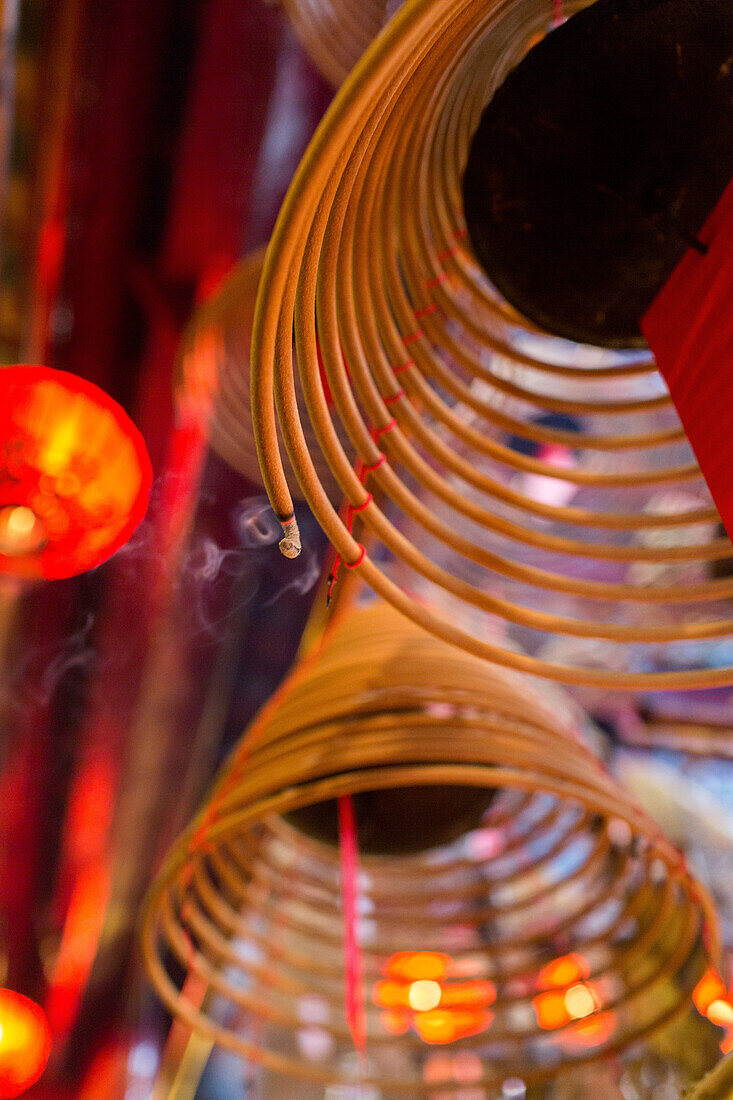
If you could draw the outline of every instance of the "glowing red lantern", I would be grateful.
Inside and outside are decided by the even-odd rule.
[[[6,1100],[21,1094],[39,1079],[47,1064],[52,1045],[51,1032],[45,1015],[40,1007],[26,997],[7,989],[0,989],[0,1100]]]
[[[607,1041],[613,1031],[615,1020],[613,1013],[600,1011],[602,1004],[597,985],[589,979],[590,967],[586,959],[581,955],[573,953],[553,961],[540,971],[537,981],[538,994],[532,1001],[539,1026],[545,1030],[567,1029],[563,1036],[566,1041],[585,1046],[595,1046]]]
[[[412,1027],[424,1042],[432,1044],[446,1044],[478,1034],[490,1026],[494,1015],[487,1010],[496,998],[496,990],[491,982],[478,979],[453,981],[462,970],[448,955],[434,952],[399,952],[391,957],[384,969],[385,978],[375,984],[373,992],[374,1003],[383,1010],[381,1016],[383,1026],[391,1034],[404,1034]]]
[[[77,575],[102,563],[127,541],[146,513],[153,473],[142,437],[122,408],[94,384],[68,373],[40,366],[13,366],[0,369],[0,573],[54,579]]]

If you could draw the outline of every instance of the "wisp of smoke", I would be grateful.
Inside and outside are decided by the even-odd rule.
[[[274,596],[263,603],[262,607],[270,607],[289,591],[302,595],[308,592],[316,583],[321,573],[321,566],[317,556],[312,550],[301,554],[297,560],[297,575],[281,587]]]
[[[87,616],[85,623],[64,642],[62,651],[53,659],[49,663],[45,669],[41,681],[42,704],[48,704],[63,676],[73,668],[86,666],[94,659],[95,651],[88,639],[95,621],[95,615],[90,612]]]
[[[260,593],[262,558],[257,552],[273,546],[281,535],[280,526],[265,496],[240,501],[231,514],[240,547],[223,549],[209,535],[193,539],[182,579],[192,599],[198,625],[196,633],[220,634],[223,628],[234,622],[241,609],[254,601]],[[319,578],[320,565],[315,552],[302,554],[297,564],[293,563],[288,581],[279,588],[274,596],[267,598],[261,606],[270,607],[287,592],[307,593]],[[223,577],[233,583],[236,597],[227,603],[225,613],[221,612],[221,590],[215,583]],[[249,575],[245,586],[241,583],[245,569]]]
[[[233,517],[242,547],[246,549],[253,549],[273,544],[282,534],[279,524],[266,497],[258,497],[240,502],[236,509]]]

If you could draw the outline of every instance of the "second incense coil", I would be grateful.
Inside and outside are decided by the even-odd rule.
[[[525,681],[435,640],[381,603],[337,621],[246,733],[196,820],[175,845],[149,895],[143,929],[144,958],[152,981],[168,1008],[187,1025],[242,1057],[305,1081],[352,1083],[359,1078],[345,1016],[344,972],[348,957],[343,926],[340,862],[336,846],[313,839],[306,809],[351,795],[359,834],[374,804],[359,801],[364,792],[424,792],[425,850],[387,856],[361,853],[356,888],[366,1042],[365,1077],[385,1094],[431,1095],[436,1085],[434,1049],[442,1044],[479,1070],[475,1085],[492,1088],[509,1076],[542,1081],[570,1064],[622,1050],[689,1008],[691,992],[718,952],[716,917],[705,892],[688,872],[679,854],[609,776],[568,722]],[[452,789],[457,826],[449,843],[435,844],[429,807],[431,790]],[[484,790],[486,811],[465,805],[464,793]],[[399,802],[389,806],[389,829],[400,834]],[[307,1034],[318,1031],[321,1055],[315,1056]]]

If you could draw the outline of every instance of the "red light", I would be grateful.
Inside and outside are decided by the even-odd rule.
[[[545,1030],[554,1030],[565,1026],[573,1019],[568,1012],[565,1003],[565,997],[563,991],[554,991],[540,994],[532,1000],[539,1026]]]
[[[127,541],[146,513],[152,480],[152,470],[142,437],[120,406],[96,386],[71,374],[40,366],[15,366],[0,368],[0,573],[54,579],[77,575],[102,563]]]
[[[585,958],[578,954],[574,953],[559,958],[548,964],[540,971],[537,981],[537,990],[556,989],[570,985],[582,979],[590,977],[590,968]]]
[[[392,956],[385,968],[385,973],[397,981],[406,982],[412,982],[420,980],[430,980],[439,981],[445,977],[450,959],[446,954],[432,952],[406,952],[397,952]]]
[[[693,991],[693,1002],[701,1015],[707,1015],[709,1007],[716,1001],[727,999],[727,990],[725,984],[715,970],[710,969],[703,976]]]
[[[563,1035],[563,1041],[571,1044],[592,1047],[602,1044],[610,1038],[615,1026],[615,1015],[610,1012],[601,1012],[602,1004],[597,985],[589,980],[590,966],[583,956],[573,953],[553,961],[541,970],[537,979],[538,994],[532,1001],[539,1027],[545,1030],[567,1029]]]
[[[433,952],[399,952],[392,956],[384,968],[385,978],[374,985],[373,1002],[382,1010],[381,1019],[386,1031],[393,1035],[401,1035],[412,1027],[424,1042],[432,1044],[446,1044],[478,1034],[489,1027],[494,1016],[487,1010],[496,998],[495,986],[488,980],[454,980],[466,969],[445,954]]]
[[[416,1014],[414,1024],[416,1032],[424,1042],[431,1044],[447,1044],[479,1034],[490,1026],[494,1015],[487,1011],[475,1010],[441,1009],[437,1008],[426,1012]]]
[[[28,998],[7,989],[0,989],[0,1100],[6,1100],[18,1096],[29,1088],[39,1079],[47,1064],[51,1049],[51,1032],[45,1016],[41,1008]]]
[[[733,1049],[733,999],[720,975],[714,970],[710,968],[702,977],[693,991],[693,1001],[700,1014],[707,1017],[714,1025],[723,1028],[726,1033],[720,1045],[722,1053],[727,1054]]]

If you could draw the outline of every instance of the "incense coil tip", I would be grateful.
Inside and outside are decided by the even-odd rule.
[[[302,547],[298,525],[295,517],[286,521],[282,522],[283,536],[279,543],[280,552],[286,557],[290,559],[295,559],[301,554]]]

